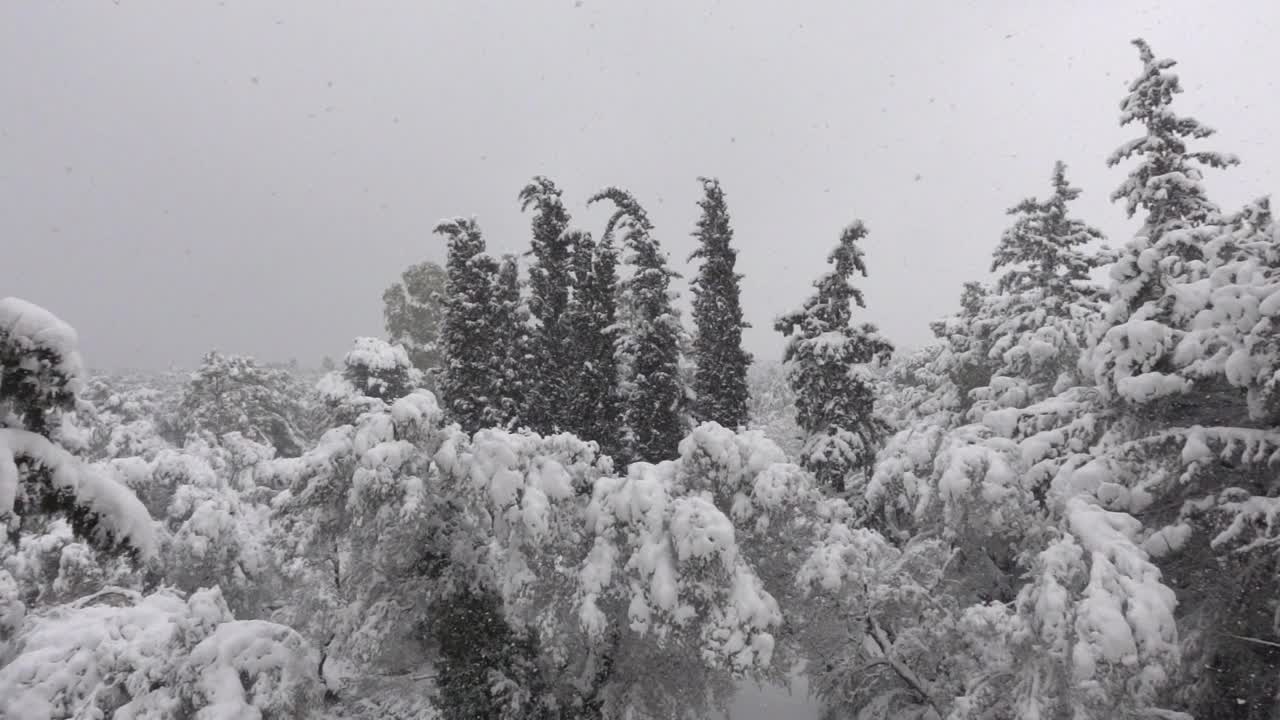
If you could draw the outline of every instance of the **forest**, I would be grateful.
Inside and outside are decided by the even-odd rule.
[[[741,684],[805,682],[828,720],[1063,718],[1280,718],[1280,327],[1280,230],[1265,196],[1240,208],[1219,208],[1203,170],[1228,170],[1240,160],[1208,148],[1214,130],[1174,108],[1182,89],[1173,62],[1136,39],[1137,61],[1118,119],[1134,138],[1100,159],[1117,175],[1111,197],[1132,218],[1131,236],[1109,239],[1072,211],[1079,194],[1062,162],[1044,169],[1048,184],[1011,200],[1006,231],[991,242],[990,276],[967,283],[953,313],[932,323],[933,343],[906,353],[859,316],[876,209],[832,232],[827,268],[813,268],[813,291],[771,322],[786,343],[783,358],[754,358],[741,347],[744,322],[728,191],[714,177],[698,178],[700,217],[693,232],[697,272],[683,285],[640,199],[621,187],[604,187],[587,200],[613,213],[596,233],[576,226],[553,179],[536,175],[513,198],[530,221],[527,253],[493,257],[477,217],[446,218],[433,228],[448,260],[412,265],[384,293],[384,333],[354,339],[346,356],[317,370],[210,351],[193,372],[89,372],[73,329],[51,310],[11,296],[0,302],[0,719],[14,720],[168,718],[426,718],[576,720],[707,718],[723,710]]]

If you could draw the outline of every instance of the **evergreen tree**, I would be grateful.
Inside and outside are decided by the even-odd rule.
[[[76,408],[78,394],[84,386],[84,372],[74,329],[43,308],[14,297],[0,298],[0,549],[31,527],[34,520],[50,515],[64,515],[75,535],[103,551],[124,551],[151,559],[156,553],[156,537],[147,511],[134,494],[103,473],[92,472],[64,446],[63,418]],[[4,647],[7,621],[20,621],[22,607],[10,605],[5,618],[0,618],[0,648]],[[0,565],[0,591],[8,575]]]
[[[1130,218],[1141,208],[1147,213],[1137,239],[1145,244],[1137,252],[1121,258],[1112,271],[1113,277],[1131,293],[1116,309],[1129,311],[1160,294],[1161,275],[1179,271],[1182,263],[1148,262],[1139,263],[1136,256],[1146,249],[1160,247],[1159,257],[1175,258],[1183,263],[1203,260],[1201,249],[1205,239],[1191,231],[1219,217],[1219,208],[1208,199],[1202,184],[1201,167],[1224,168],[1239,163],[1235,156],[1207,151],[1189,151],[1186,141],[1209,138],[1215,131],[1193,118],[1176,115],[1170,107],[1174,96],[1182,92],[1178,76],[1168,70],[1177,64],[1173,59],[1156,59],[1148,44],[1142,38],[1132,41],[1139,51],[1144,71],[1130,86],[1130,92],[1121,103],[1121,127],[1140,122],[1146,134],[1125,143],[1106,160],[1109,167],[1137,156],[1139,163],[1111,196],[1113,200],[1123,200]]]
[[[1276,538],[1275,509],[1274,454],[1280,447],[1274,389],[1280,360],[1275,351],[1275,302],[1280,267],[1280,235],[1265,199],[1230,217],[1220,212],[1201,182],[1201,166],[1221,168],[1238,163],[1234,156],[1187,150],[1187,140],[1209,137],[1213,132],[1193,118],[1177,116],[1168,105],[1181,89],[1169,59],[1156,60],[1147,44],[1136,40],[1144,68],[1123,104],[1122,123],[1141,121],[1147,134],[1122,146],[1109,160],[1112,165],[1135,156],[1140,160],[1113,197],[1124,201],[1131,216],[1139,207],[1147,213],[1141,230],[1121,251],[1112,273],[1112,305],[1090,358],[1104,403],[1114,416],[1108,442],[1094,450],[1109,482],[1140,501],[1124,506],[1142,522],[1146,548],[1160,568],[1163,582],[1178,592],[1177,634],[1181,642],[1181,671],[1168,685],[1167,704],[1200,717],[1274,718],[1280,653],[1253,640],[1274,634],[1276,581],[1280,568],[1274,552],[1264,549]]]
[[[993,254],[992,272],[1002,271],[989,294],[968,293],[963,331],[950,336],[977,351],[967,359],[974,380],[983,379],[978,385],[967,385],[961,381],[966,363],[954,366],[960,373],[954,376],[966,393],[967,399],[977,401],[969,412],[970,419],[980,420],[983,412],[995,406],[1024,406],[1052,395],[1055,387],[1081,384],[1076,364],[1088,340],[1089,324],[1100,316],[1103,291],[1089,276],[1109,255],[1087,252],[1083,246],[1104,239],[1101,232],[1068,214],[1068,204],[1082,192],[1068,183],[1063,162],[1054,165],[1052,180],[1053,193],[1047,200],[1027,199],[1007,211],[1016,220],[1003,234]]]
[[[615,187],[609,187],[590,198],[588,203],[609,200],[618,208],[608,221],[604,235],[608,237],[617,227],[623,230],[623,241],[629,252],[626,260],[633,272],[621,285],[625,311],[625,327],[616,348],[625,375],[622,385],[624,430],[622,459],[626,461],[641,460],[655,462],[674,457],[687,425],[684,416],[685,392],[680,381],[680,341],[682,330],[679,318],[672,304],[671,278],[679,276],[670,269],[645,211],[629,192]]]
[[[534,360],[528,367],[536,369],[532,376],[534,383],[530,389],[528,425],[538,433],[550,433],[568,426],[573,377],[578,364],[577,349],[569,341],[572,333],[568,312],[573,281],[573,245],[566,232],[570,218],[561,201],[561,192],[550,179],[537,175],[519,194],[523,211],[533,209],[531,253],[535,259],[529,270],[529,310],[537,322],[533,337]]]
[[[448,277],[444,268],[433,262],[427,261],[410,266],[403,272],[400,280],[386,289],[383,295],[385,328],[391,342],[404,346],[414,366],[429,377],[438,372],[444,361],[439,344],[444,314],[445,293]]]
[[[491,591],[465,588],[440,602],[424,629],[440,651],[436,664],[436,695],[432,702],[443,717],[470,720],[536,720],[557,717],[539,703],[546,689],[538,674],[536,638],[512,627],[504,617],[501,598]]]
[[[752,357],[741,348],[742,330],[750,326],[743,320],[739,282],[742,276],[735,272],[736,251],[731,245],[733,234],[723,192],[717,179],[700,178],[704,189],[704,198],[698,202],[703,211],[694,234],[700,245],[689,258],[703,261],[697,277],[693,281],[693,317],[696,329],[693,351],[696,364],[693,385],[695,395],[694,416],[698,421],[713,421],[730,428],[745,426],[748,418],[747,410],[748,396],[747,372]]]
[[[852,303],[865,308],[862,292],[850,283],[854,273],[867,274],[862,252],[856,243],[867,234],[861,221],[856,221],[843,231],[839,243],[827,259],[835,267],[813,283],[818,292],[807,300],[802,308],[778,319],[774,328],[788,338],[784,361],[789,364],[788,377],[796,396],[797,422],[806,435],[800,461],[820,482],[843,494],[856,473],[868,471],[875,458],[876,449],[890,428],[875,412],[875,389],[865,364],[888,357],[893,348],[871,324],[852,325]]]
[[[485,251],[485,242],[475,219],[458,218],[438,224],[435,231],[447,238],[448,246],[445,316],[440,338],[446,364],[439,384],[444,408],[465,432],[473,433],[486,426],[491,417],[494,376],[493,298],[498,270],[497,264]]]
[[[354,340],[354,347],[344,358],[343,378],[358,392],[368,397],[390,403],[406,395],[420,384],[422,374],[414,366],[406,349],[400,345],[393,345],[377,338],[361,337]]]
[[[1055,163],[1052,178],[1053,194],[1048,200],[1026,199],[1006,212],[1017,220],[1006,230],[993,254],[992,272],[1004,270],[996,284],[996,291],[1003,293],[1039,292],[1046,298],[1055,300],[1055,310],[1079,297],[1083,285],[1092,294],[1093,287],[1088,285],[1089,274],[1098,265],[1099,257],[1081,251],[1084,245],[1103,240],[1102,232],[1077,219],[1068,216],[1068,204],[1080,195],[1080,189],[1071,187],[1065,176],[1066,166],[1060,161]]]
[[[534,364],[528,325],[528,311],[522,299],[517,259],[508,254],[501,261],[496,275],[490,319],[493,347],[490,354],[491,400],[486,425],[492,427],[517,428],[529,425],[526,416],[527,400],[531,390],[537,387],[537,376],[540,371]]]
[[[298,424],[302,416],[301,389],[289,372],[259,365],[253,358],[239,355],[226,355],[213,351],[205,355],[199,368],[192,374],[184,390],[175,428],[180,435],[173,439],[180,444],[190,434],[209,433],[216,439],[228,433],[239,432],[249,439],[271,445],[283,457],[297,457],[304,449],[306,442]]]
[[[584,439],[596,441],[604,454],[616,456],[620,448],[620,413],[618,387],[618,370],[615,358],[617,287],[617,256],[608,235],[597,245],[588,232],[571,231],[568,235],[573,248],[574,293],[568,313],[572,336],[571,341],[579,369],[574,378],[570,400],[567,429]]]

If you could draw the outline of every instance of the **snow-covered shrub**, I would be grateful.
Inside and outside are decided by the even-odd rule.
[[[79,600],[28,616],[12,641],[12,660],[0,667],[0,693],[8,717],[18,720],[52,720],[56,718],[211,718],[304,718],[313,713],[320,691],[315,652],[294,630],[268,622],[234,620],[217,590],[198,591],[186,599],[165,589],[145,596],[133,591],[109,588]]]

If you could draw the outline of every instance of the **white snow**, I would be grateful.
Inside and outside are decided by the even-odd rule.
[[[78,504],[97,514],[100,529],[113,535],[116,539],[129,542],[144,558],[154,557],[156,550],[156,543],[151,519],[146,509],[133,493],[100,468],[87,465],[42,436],[23,430],[0,428],[0,518],[12,515],[20,481],[15,460],[20,457],[32,460],[47,468],[53,487],[69,492]]]
[[[78,340],[75,330],[69,325],[44,308],[16,297],[6,297],[0,300],[0,329],[6,332],[12,341],[25,350],[48,350],[58,357],[57,369],[77,383],[83,372],[83,365],[77,350]]]

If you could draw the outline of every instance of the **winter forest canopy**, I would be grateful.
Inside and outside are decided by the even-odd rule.
[[[780,358],[747,353],[731,188],[708,176],[673,189],[699,208],[693,228],[661,228],[626,186],[602,186],[582,200],[607,212],[600,228],[574,218],[555,179],[539,175],[507,193],[529,222],[522,254],[492,253],[481,217],[449,217],[423,230],[447,248],[446,260],[409,266],[383,293],[384,323],[319,372],[210,351],[190,373],[90,373],[73,330],[50,309],[10,296],[0,306],[0,718],[436,718],[604,720],[713,717],[745,683],[805,683],[828,719],[1275,718],[1280,711],[1280,332],[1280,231],[1265,195],[1241,207],[1219,207],[1207,169],[1229,171],[1241,160],[1218,150],[1213,129],[1185,113],[1176,65],[1139,39],[1118,121],[1132,139],[1096,157],[1114,172],[1115,188],[1077,188],[1065,163],[1044,168],[1044,183],[1010,197],[1006,231],[990,240],[990,275],[972,278],[925,348],[902,352],[865,315],[866,246],[879,242],[874,206],[829,232],[827,265],[812,267],[810,295],[786,299],[770,323],[785,345]],[[1081,192],[1108,193],[1132,220],[1127,236],[1106,238],[1075,207]],[[693,233],[690,276],[676,272],[663,236]]]

